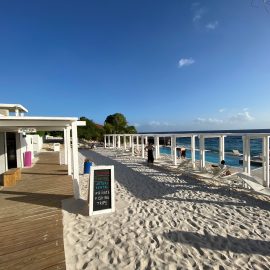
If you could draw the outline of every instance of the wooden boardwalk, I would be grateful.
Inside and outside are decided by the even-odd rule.
[[[22,270],[57,269],[65,269],[65,260],[63,240],[62,212],[61,207],[61,200],[71,197],[73,194],[71,177],[67,175],[67,168],[63,165],[58,165],[58,154],[53,152],[46,152],[39,155],[39,160],[33,168],[27,168],[22,170],[22,180],[17,182],[16,186],[0,189],[0,270],[14,270],[18,269]]]

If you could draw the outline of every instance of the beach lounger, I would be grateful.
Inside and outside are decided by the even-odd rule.
[[[234,155],[238,156],[242,156],[244,155],[240,153],[239,150],[237,150],[233,149],[232,151]]]
[[[259,181],[255,178],[257,177],[252,176],[247,173],[243,172],[239,173],[237,175],[242,181],[244,185],[244,187],[249,187],[247,188],[253,189],[253,190],[258,192],[264,189],[265,189],[265,187],[259,183]]]

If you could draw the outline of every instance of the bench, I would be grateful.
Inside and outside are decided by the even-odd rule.
[[[2,181],[2,185],[5,187],[9,187],[15,185],[17,180],[18,181],[21,180],[21,172],[20,168],[14,168],[9,170],[4,173],[3,174]]]

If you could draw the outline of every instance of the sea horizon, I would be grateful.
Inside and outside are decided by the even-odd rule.
[[[222,129],[220,130],[197,130],[191,131],[193,130],[185,131],[155,131],[141,132],[137,132],[140,134],[180,134],[199,133],[270,133],[270,129]]]

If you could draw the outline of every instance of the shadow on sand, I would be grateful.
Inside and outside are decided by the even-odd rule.
[[[163,233],[164,237],[171,241],[175,243],[179,243],[192,246],[198,250],[202,256],[204,252],[200,249],[203,248],[221,251],[230,251],[235,253],[252,254],[259,254],[265,256],[270,256],[270,242],[268,241],[250,239],[242,238],[237,238],[229,235],[225,237],[218,235],[211,235],[206,232],[202,234],[192,232],[180,231],[171,231],[173,232]]]

